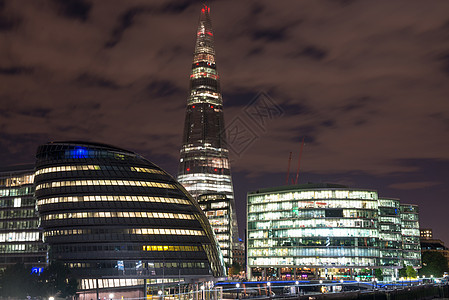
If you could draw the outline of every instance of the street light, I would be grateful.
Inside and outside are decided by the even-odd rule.
[[[205,287],[203,284],[200,288],[202,292],[201,291],[202,295],[201,299],[204,299],[204,293]]]
[[[295,290],[296,294],[299,294],[299,289],[298,284],[299,286],[299,281],[295,281]]]
[[[237,299],[241,299],[239,297],[239,293],[240,283],[238,283],[236,284],[237,292]]]
[[[322,294],[323,292],[323,285],[322,287],[323,280],[319,280],[320,286],[320,290]]]
[[[114,298],[114,294],[112,293],[109,294],[109,299],[113,300],[112,299]]]

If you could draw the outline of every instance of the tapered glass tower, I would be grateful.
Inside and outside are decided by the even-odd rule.
[[[195,199],[199,200],[201,206],[210,220],[213,218],[212,226],[219,240],[225,261],[231,264],[233,243],[238,240],[238,235],[233,190],[224,126],[223,105],[218,74],[215,61],[214,37],[209,14],[211,9],[204,4],[201,12],[190,79],[190,92],[187,103],[183,143],[180,153],[180,162],[178,174],[178,180]],[[218,202],[220,207],[214,206],[214,199]],[[201,205],[202,200],[207,200],[207,204]],[[209,195],[205,197],[198,197],[202,195]]]

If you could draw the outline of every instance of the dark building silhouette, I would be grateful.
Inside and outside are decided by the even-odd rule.
[[[220,194],[225,195],[230,213],[224,218],[221,224],[211,224],[216,234],[220,233],[223,227],[229,224],[230,228],[227,238],[219,240],[223,250],[225,261],[231,263],[232,253],[231,249],[233,244],[238,241],[238,233],[235,209],[233,187],[226,143],[225,130],[223,114],[223,102],[220,87],[220,83],[215,61],[214,36],[209,14],[210,8],[205,5],[202,9],[197,34],[194,56],[190,78],[190,92],[187,103],[183,142],[180,154],[180,162],[178,174],[178,180],[196,200],[201,194]]]
[[[175,284],[211,280],[225,275],[222,257],[211,228],[203,212],[181,185],[163,170],[137,154],[129,151],[105,145],[82,142],[57,142],[43,145],[38,148],[36,159],[36,196],[46,243],[50,245],[49,259],[61,261],[68,266],[79,281],[82,290],[95,290],[97,286],[101,288],[124,287],[163,284],[167,287],[171,283]]]

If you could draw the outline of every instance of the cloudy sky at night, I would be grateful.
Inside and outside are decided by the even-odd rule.
[[[289,152],[293,152],[292,173],[296,173],[297,160],[302,138],[306,140],[301,162],[300,182],[330,182],[378,190],[381,196],[400,198],[403,203],[420,204],[421,226],[433,228],[435,237],[448,243],[449,179],[449,2],[412,0],[400,1],[230,1],[209,1],[214,30],[218,69],[223,93],[226,122],[247,131],[246,140],[229,141],[233,150],[232,165],[240,225],[244,226],[246,193],[260,188],[285,184]],[[85,140],[109,144],[138,152],[176,176],[183,129],[189,77],[201,2],[185,1],[112,0],[108,1],[66,0],[54,1],[0,0],[0,167],[33,162],[36,146],[53,140]],[[258,97],[267,97],[280,112],[259,124],[247,114]]]

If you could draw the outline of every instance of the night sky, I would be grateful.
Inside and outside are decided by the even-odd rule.
[[[245,224],[246,192],[285,184],[289,152],[293,152],[291,177],[295,178],[301,139],[305,139],[299,182],[329,182],[377,190],[381,196],[400,198],[403,203],[420,204],[420,227],[434,229],[434,237],[449,242],[449,1],[406,0],[402,1],[242,1],[209,1],[214,30],[218,69],[223,93],[225,117],[228,129],[244,133],[229,139],[241,237]],[[50,1],[12,0],[0,2],[0,167],[33,162],[36,146],[50,141],[83,140],[104,143],[135,151],[176,176],[182,136],[191,65],[201,2],[185,1],[112,0],[106,1],[70,0]],[[269,103],[269,110],[263,110],[259,103]]]

